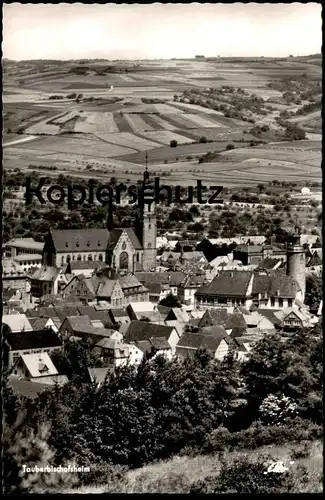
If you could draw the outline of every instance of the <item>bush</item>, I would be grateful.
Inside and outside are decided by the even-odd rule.
[[[175,148],[176,148],[178,144],[176,140],[171,140],[170,143],[170,147]]]
[[[208,142],[206,137],[204,136],[203,136],[199,139],[199,143],[207,143]]]
[[[235,149],[235,146],[233,144],[229,144],[226,146],[226,150],[231,150]]]
[[[292,492],[294,485],[294,476],[284,465],[283,472],[275,472],[270,470],[270,466],[273,461],[267,456],[262,456],[255,462],[251,462],[244,458],[238,459],[230,464],[224,463],[219,476],[207,477],[204,481],[200,481],[194,484],[191,488],[191,493],[203,493],[205,494],[230,493],[266,494],[275,493],[283,493]]]

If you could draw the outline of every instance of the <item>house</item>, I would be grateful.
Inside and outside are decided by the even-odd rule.
[[[278,259],[282,259],[285,263],[287,257],[286,250],[283,250],[273,245],[250,245],[244,244],[242,245],[238,245],[233,251],[233,256],[234,260],[239,260],[245,265],[259,265],[262,261],[268,257],[275,257]]]
[[[100,367],[90,368],[89,366],[88,370],[90,381],[97,384],[97,387],[99,387],[104,383],[105,379],[107,379],[113,371],[114,370],[112,366],[108,366],[110,367]]]
[[[306,309],[300,308],[286,308],[283,310],[277,311],[275,314],[281,322],[284,330],[293,330],[298,329],[304,327],[313,327],[318,321],[317,316],[310,314]]]
[[[101,341],[97,342],[92,352],[100,357],[103,362],[109,364],[115,368],[120,366],[133,365],[139,365],[141,362],[143,357],[143,353],[134,343],[130,344],[124,343],[122,339],[121,333],[119,339],[107,338],[103,338]]]
[[[159,312],[157,305],[147,301],[146,302],[136,303],[138,302],[128,304],[126,310],[131,320],[142,320],[146,319],[152,322],[164,323],[164,318]]]
[[[8,385],[17,393],[22,396],[32,400],[38,398],[39,394],[47,390],[48,388],[46,384],[36,382],[24,379],[21,379],[14,375],[9,375],[8,380]]]
[[[107,266],[103,261],[85,261],[75,260],[69,262],[66,267],[65,274],[70,274],[73,276],[77,276],[81,274],[87,278],[91,277],[94,272]]]
[[[55,267],[43,266],[35,271],[31,276],[31,294],[35,297],[39,298],[47,294],[57,294],[59,290],[59,283],[62,279],[62,275],[59,268]]]
[[[68,298],[73,297],[77,297],[86,304],[94,300],[102,301],[105,300],[114,307],[124,306],[131,301],[139,301],[148,300],[148,291],[133,275],[120,276],[111,268],[105,268],[96,272],[90,277],[86,277],[82,274],[74,276],[70,282],[66,286],[63,291],[64,296]]]
[[[226,332],[219,331],[219,335],[215,330],[213,335],[210,330],[206,329],[203,333],[203,331],[196,333],[188,332],[184,332],[176,347],[176,354],[182,358],[193,355],[198,349],[206,349],[213,354],[214,359],[222,360],[227,353],[231,344],[231,340]]]
[[[172,349],[173,354],[178,341],[179,337],[175,328],[168,326],[164,325],[160,325],[149,323],[142,321],[131,321],[124,335],[124,340],[129,343],[136,343],[142,340],[148,340],[154,338],[165,338],[168,342]]]
[[[136,346],[140,349],[144,356],[147,356],[153,359],[157,356],[161,355],[165,356],[169,360],[171,360],[173,356],[173,352],[171,347],[166,338],[162,337],[154,337],[147,340],[143,340],[136,342]]]
[[[18,359],[12,368],[12,374],[18,377],[38,383],[49,385],[57,384],[62,385],[68,381],[67,376],[59,374],[50,357],[47,352],[22,354]]]
[[[108,311],[111,321],[113,325],[120,325],[123,323],[130,323],[130,318],[126,310],[126,309],[113,308]]]
[[[256,269],[259,270],[274,270],[280,268],[278,267],[283,267],[283,265],[284,263],[282,259],[270,257],[268,257],[266,258],[260,262]]]
[[[195,295],[197,307],[202,308],[218,307],[230,309],[236,307],[243,306],[249,309],[254,303],[256,308],[264,308],[277,309],[293,306],[297,298],[301,297],[302,291],[298,282],[294,277],[278,270],[270,273],[261,273],[246,271],[222,271],[208,284],[204,285],[198,289]]]
[[[56,334],[58,332],[61,325],[61,321],[56,319],[49,318],[35,317],[37,318],[30,317],[29,320],[33,330],[42,330],[47,328],[51,328]]]
[[[182,304],[184,304],[190,309],[195,308],[195,293],[201,286],[207,282],[206,278],[204,273],[198,274],[191,273],[178,285],[177,295]]]
[[[201,319],[199,321],[198,326],[201,327],[217,325],[225,325],[227,322],[229,314],[228,315],[227,309],[219,308],[221,309],[210,308],[206,310],[205,310],[203,315]]]
[[[24,314],[6,314],[2,316],[2,324],[7,324],[13,333],[27,331],[32,331],[32,327],[26,315]]]
[[[14,257],[13,256],[13,260],[18,263],[22,267],[24,271],[29,271],[36,268],[40,268],[42,265],[42,255],[40,254],[32,254],[34,255],[26,254],[21,254]]]
[[[177,296],[178,292],[178,288],[180,284],[186,276],[183,272],[178,271],[166,272],[138,272],[134,274],[140,282],[149,290],[149,300],[152,302],[159,302],[168,295],[171,294]]]
[[[44,244],[36,241],[32,238],[18,238],[9,241],[4,245],[3,249],[5,258],[14,258],[18,257],[22,255],[26,256],[31,257],[35,255],[41,255],[43,251]]]
[[[93,282],[91,277],[87,277],[82,274],[77,274],[69,281],[63,289],[62,292],[63,297],[69,300],[75,298],[81,301],[85,305],[92,301],[96,299],[96,294]]]
[[[20,264],[19,264],[11,258],[7,258],[2,260],[2,286],[4,291],[8,289],[20,290],[21,292],[30,293],[30,278],[27,273]]]
[[[59,336],[64,339],[70,338],[72,337],[76,339],[89,340],[95,344],[103,338],[110,338],[116,331],[116,330],[104,328],[93,326],[89,316],[82,316],[67,316],[63,322],[59,330]]]
[[[26,331],[19,333],[8,333],[4,339],[3,354],[4,366],[10,370],[21,355],[34,353],[37,354],[44,352],[50,352],[61,349],[62,345],[62,342],[56,333],[49,328],[49,329],[34,331]]]

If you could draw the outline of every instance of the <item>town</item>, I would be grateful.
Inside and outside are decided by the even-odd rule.
[[[322,189],[321,158],[321,55],[273,57],[212,57],[194,54],[189,58],[143,59],[4,59],[4,138],[2,278],[2,341],[4,420],[4,493],[318,493],[322,491],[323,376]]]

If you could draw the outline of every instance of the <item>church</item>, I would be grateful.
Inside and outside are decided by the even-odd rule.
[[[157,254],[156,247],[157,225],[155,210],[155,202],[149,203],[140,203],[138,217],[134,228],[96,229],[56,230],[50,230],[45,239],[42,260],[43,266],[51,266],[63,268],[71,261],[102,261],[117,271],[123,270],[127,272],[144,271],[150,271],[156,267],[156,258]],[[149,183],[149,174],[147,168],[144,174],[143,186]]]

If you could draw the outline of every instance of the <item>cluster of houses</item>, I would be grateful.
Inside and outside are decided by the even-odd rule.
[[[2,272],[3,287],[4,363],[10,374],[12,385],[25,394],[34,395],[50,384],[66,384],[67,376],[57,371],[52,352],[64,350],[67,342],[80,342],[92,352],[95,365],[87,367],[90,380],[102,381],[109,371],[126,364],[139,365],[144,357],[163,354],[169,358],[191,356],[197,349],[204,348],[221,361],[230,349],[235,349],[240,360],[244,360],[254,344],[264,335],[278,330],[290,332],[300,327],[312,327],[322,314],[321,305],[317,314],[312,314],[304,304],[306,276],[307,272],[321,272],[322,264],[321,249],[309,249],[301,244],[301,235],[295,234],[287,250],[266,244],[263,237],[241,240],[230,254],[218,256],[209,262],[203,251],[197,251],[197,241],[184,240],[171,244],[173,240],[157,236],[155,210],[151,205],[142,207],[139,220],[134,229],[113,229],[49,230],[43,245],[29,238],[8,242],[3,249]]]

